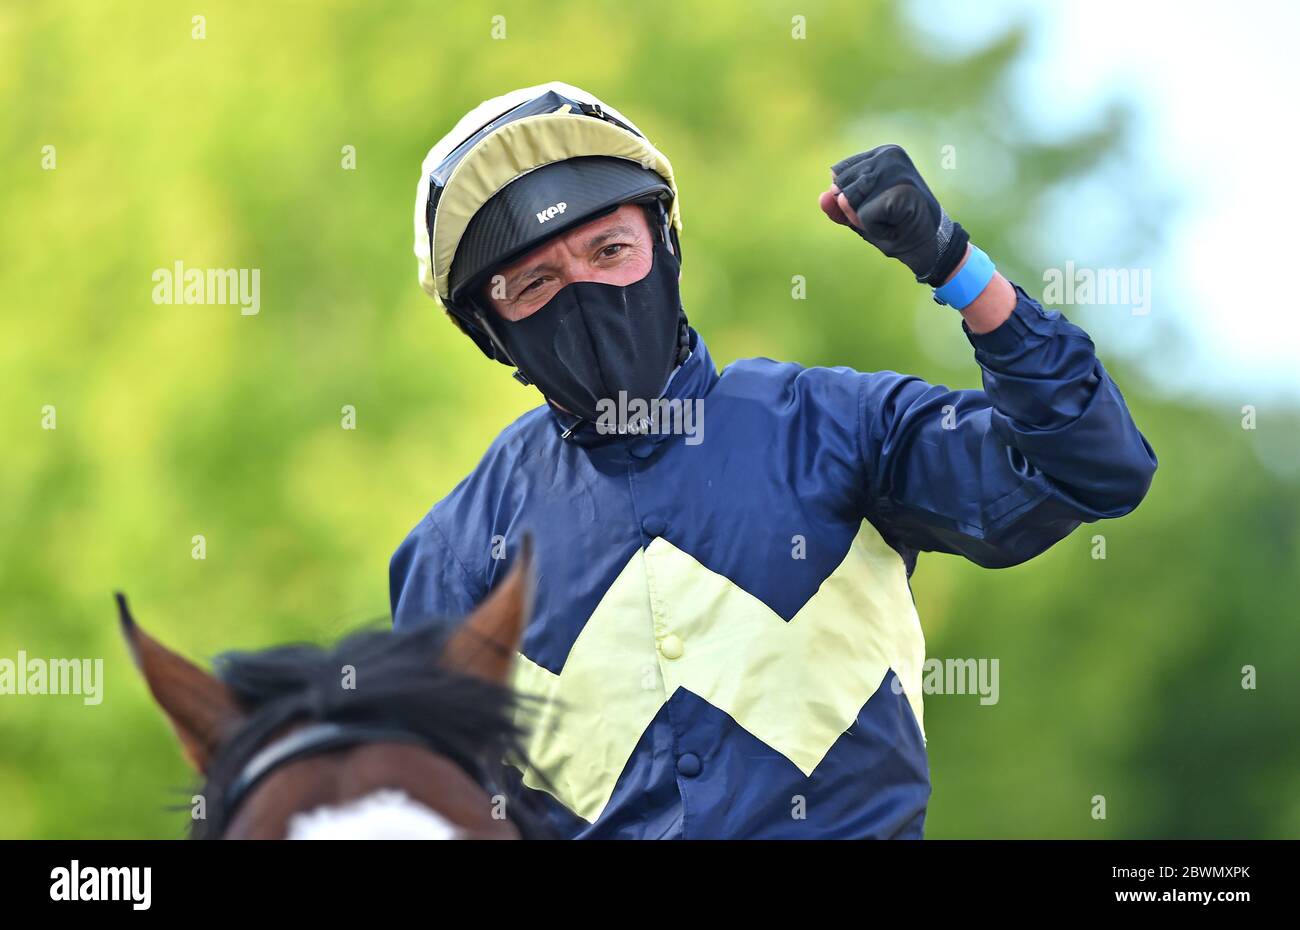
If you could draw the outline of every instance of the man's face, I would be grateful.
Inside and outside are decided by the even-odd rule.
[[[524,319],[543,307],[557,292],[570,283],[587,281],[626,286],[644,278],[651,269],[653,258],[653,238],[643,208],[636,204],[625,204],[612,213],[586,223],[544,244],[510,265],[499,268],[484,287],[484,296],[500,317],[512,321]]]

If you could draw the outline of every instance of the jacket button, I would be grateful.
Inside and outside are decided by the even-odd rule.
[[[643,522],[642,527],[646,535],[652,539],[661,536],[665,529],[665,524],[663,520],[655,517],[648,517]]]
[[[651,456],[655,450],[655,444],[651,439],[642,438],[631,443],[629,448],[630,454],[639,459],[645,459]]]
[[[680,637],[671,634],[663,638],[659,646],[661,654],[667,659],[673,660],[681,657],[684,652],[684,645]]]
[[[696,754],[687,752],[681,755],[677,762],[677,769],[680,774],[686,777],[693,777],[699,774],[702,768],[701,762],[699,758]]]

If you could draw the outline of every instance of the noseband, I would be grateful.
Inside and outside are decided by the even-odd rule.
[[[351,724],[332,722],[319,722],[304,726],[270,743],[253,754],[227,788],[223,797],[223,815],[228,824],[238,806],[258,783],[276,769],[288,763],[342,748],[370,743],[401,743],[417,746],[452,759],[479,785],[491,787],[480,765],[434,745],[427,739],[404,730],[370,724]]]

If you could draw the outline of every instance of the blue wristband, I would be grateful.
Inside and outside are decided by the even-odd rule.
[[[960,310],[972,303],[986,287],[996,272],[995,266],[987,254],[972,243],[969,254],[961,268],[951,280],[934,290],[933,297],[936,302]]]

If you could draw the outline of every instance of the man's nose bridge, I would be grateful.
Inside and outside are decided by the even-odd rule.
[[[562,269],[562,275],[561,286],[585,280],[590,280],[591,270],[587,268],[585,262],[580,255],[572,253],[566,249]]]
[[[588,267],[587,256],[580,243],[575,243],[571,246],[567,242],[562,245],[563,260],[561,286],[577,282],[599,280],[596,276],[598,270]]]

